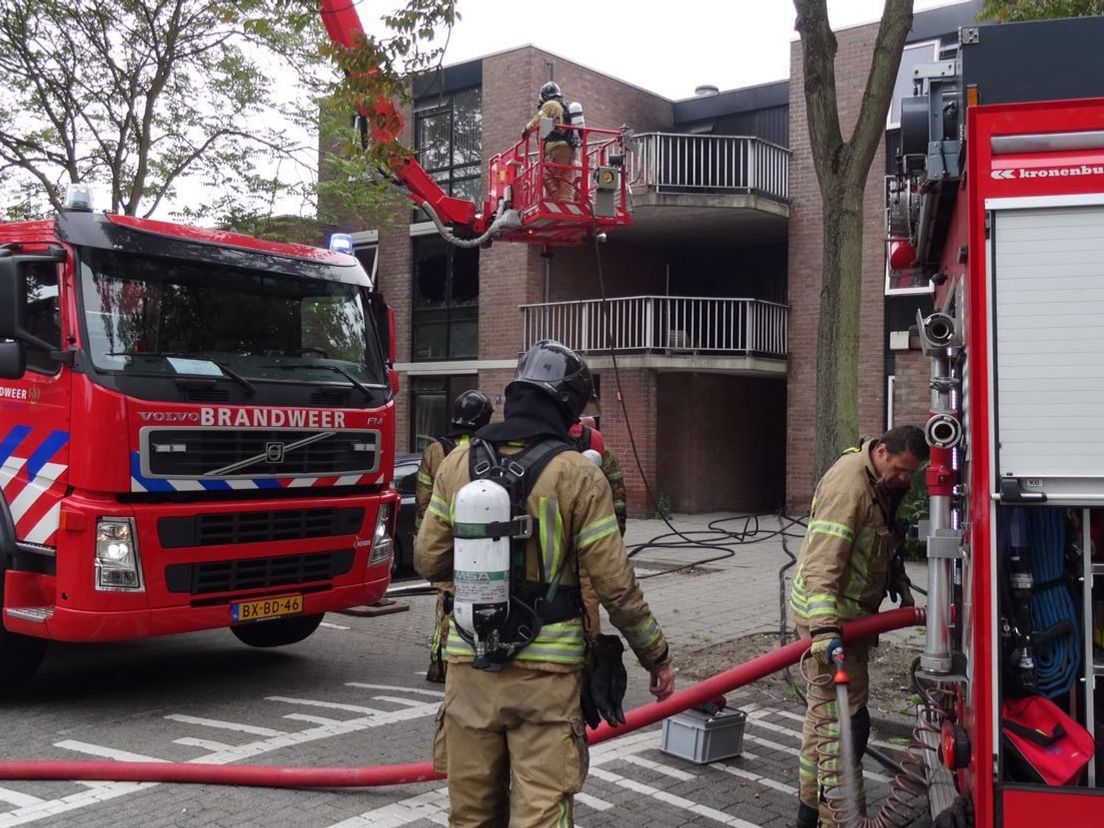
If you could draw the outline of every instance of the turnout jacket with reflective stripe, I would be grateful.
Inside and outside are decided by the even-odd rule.
[[[634,576],[618,527],[610,489],[599,468],[578,453],[569,450],[556,455],[540,474],[527,500],[527,512],[536,518],[533,537],[526,542],[527,581],[539,582],[541,560],[549,581],[560,572],[560,587],[578,587],[580,570],[586,573],[596,597],[607,610],[611,622],[619,629],[645,669],[651,671],[666,660],[669,646]],[[443,461],[436,476],[432,497],[415,544],[415,567],[419,574],[430,581],[450,580],[453,575],[453,509],[456,492],[469,481],[469,444],[455,448]],[[582,669],[585,647],[582,617],[545,625],[535,641],[520,652],[514,663],[524,668],[560,672]],[[450,661],[471,661],[474,651],[451,629],[447,649]],[[498,447],[505,456],[520,448],[509,445]]]
[[[444,448],[439,440],[434,440],[423,452],[416,479],[415,492],[415,530],[418,529],[430,502],[435,478],[438,469],[445,456]],[[464,434],[455,438],[456,445],[467,443],[470,439],[470,435]]]
[[[876,613],[886,590],[889,570],[896,543],[889,520],[894,508],[888,497],[874,484],[877,479],[870,453],[874,441],[867,441],[857,450],[852,450],[839,458],[825,474],[815,490],[808,527],[800,552],[791,595],[791,608],[797,622],[813,629],[838,625],[840,621]]]

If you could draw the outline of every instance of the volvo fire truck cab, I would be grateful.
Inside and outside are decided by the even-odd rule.
[[[340,253],[120,215],[97,214],[77,189],[67,209],[51,220],[0,224],[0,665],[0,686],[12,686],[36,671],[48,641],[102,642],[229,626],[245,644],[265,647],[295,643],[312,634],[328,611],[377,602],[389,584],[397,495],[388,487],[393,461],[392,315],[356,258]]]
[[[918,673],[927,698],[928,726],[936,725],[943,739],[928,744],[954,776],[955,787],[933,811],[959,796],[972,798],[977,826],[1087,826],[1101,824],[1104,807],[1104,360],[1104,17],[968,27],[940,62],[916,70],[917,95],[903,102],[900,168],[890,190],[888,224],[895,262],[920,271],[935,283],[936,312],[917,321],[921,348],[931,362],[931,414],[926,429],[933,456],[927,474],[930,506],[927,640]]]

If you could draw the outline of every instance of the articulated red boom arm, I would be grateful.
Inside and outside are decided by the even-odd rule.
[[[414,158],[396,154],[389,159],[389,172],[410,191],[411,198],[419,207],[428,202],[443,223],[466,228],[477,235],[486,230],[487,222],[482,216],[476,217],[476,206],[473,202],[449,196],[426,172]],[[356,48],[363,40],[365,35],[354,4],[348,0],[320,0],[320,9],[325,27],[332,42],[337,48],[349,50]],[[403,118],[393,101],[381,96],[373,104],[359,103],[359,111],[369,125],[371,139],[375,142],[390,143],[399,141],[403,127]]]
[[[413,202],[431,215],[445,240],[462,247],[473,247],[493,239],[551,245],[573,245],[606,230],[631,224],[626,169],[626,131],[588,128],[580,123],[558,125],[557,130],[573,133],[571,160],[554,160],[545,151],[542,123],[529,127],[516,145],[489,158],[488,189],[480,211],[474,202],[449,196],[409,153],[393,152],[387,160],[388,171],[407,189]],[[348,0],[320,0],[320,9],[329,37],[339,50],[354,50],[363,43],[365,35],[354,4]],[[369,126],[371,141],[395,146],[402,134],[403,120],[394,102],[380,95],[373,103],[359,102],[358,110]]]

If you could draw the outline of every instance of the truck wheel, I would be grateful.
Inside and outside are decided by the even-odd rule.
[[[262,648],[284,646],[300,642],[313,634],[324,618],[324,613],[319,614],[263,621],[230,627],[233,634],[241,641],[249,646]]]
[[[43,639],[12,633],[0,627],[0,663],[3,667],[0,671],[0,694],[14,689],[32,677],[43,661],[49,643]]]

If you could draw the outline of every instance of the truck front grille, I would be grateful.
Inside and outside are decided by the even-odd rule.
[[[378,469],[381,439],[379,431],[313,431],[289,429],[205,428],[145,428],[140,436],[143,473],[153,478],[248,479],[308,476],[368,474]]]
[[[356,534],[362,526],[364,515],[363,508],[321,508],[315,509],[275,510],[200,514],[189,517],[167,517],[158,520],[158,534],[162,548],[177,548],[212,545],[275,541],[322,537],[331,537]]]
[[[352,549],[310,554],[171,565],[165,568],[166,585],[170,592],[197,595],[216,593],[256,590],[271,587],[284,587],[331,580],[352,570],[354,551]]]

